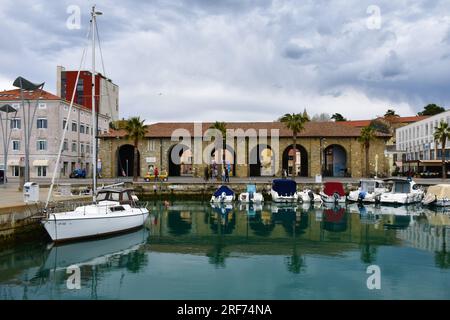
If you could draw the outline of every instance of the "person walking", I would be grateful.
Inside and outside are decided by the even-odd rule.
[[[209,178],[209,167],[207,166],[205,166],[204,173],[204,178],[205,182],[208,182]]]
[[[225,169],[225,182],[228,183],[229,183],[229,171],[227,166]]]
[[[159,181],[159,174],[158,167],[155,167],[154,171],[155,181]]]

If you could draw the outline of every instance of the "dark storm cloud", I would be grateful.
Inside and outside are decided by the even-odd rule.
[[[99,20],[103,52],[108,75],[120,86],[121,116],[139,113],[148,120],[273,120],[284,112],[302,111],[305,106],[316,112],[339,112],[349,117],[360,118],[382,114],[388,107],[395,106],[400,114],[413,114],[431,101],[448,107],[449,102],[450,62],[450,3],[444,0],[390,1],[376,1],[381,11],[381,25],[379,29],[367,28],[368,8],[374,1],[352,1],[228,0],[200,0],[112,1],[96,0],[97,8],[105,13]],[[56,64],[77,69],[88,25],[91,1],[68,0],[51,2],[46,1],[4,0],[0,12],[2,69],[0,73],[0,84],[6,89],[17,75],[21,74],[35,81],[46,81],[48,89],[54,90]],[[80,30],[69,30],[64,26],[69,15],[66,11],[69,5],[79,5],[82,13]]]

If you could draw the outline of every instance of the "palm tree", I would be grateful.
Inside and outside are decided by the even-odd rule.
[[[450,136],[450,128],[447,122],[441,121],[438,127],[435,128],[435,131],[433,135],[436,142],[441,144],[442,162],[442,175],[443,179],[446,179],[446,170],[446,161],[445,152],[446,142],[447,140]]]
[[[297,141],[297,135],[304,129],[304,125],[308,120],[306,117],[299,113],[300,114],[291,113],[293,114],[286,113],[286,114],[282,116],[279,120],[280,122],[284,124],[286,128],[292,131],[293,135],[293,147],[294,151],[293,164],[293,177],[297,176],[296,158],[297,148],[296,139]]]
[[[127,133],[126,137],[132,140],[134,145],[134,154],[133,177],[133,181],[137,181],[138,177],[138,144],[140,140],[144,138],[146,131],[146,125],[144,125],[145,120],[141,120],[140,117],[133,117],[128,119],[126,123],[124,128]]]
[[[217,121],[211,125],[210,128],[211,129],[219,130],[222,136],[222,172],[224,171],[225,167],[226,156],[225,152],[226,148],[226,126],[227,126],[226,122],[223,122]]]
[[[367,126],[363,128],[362,127],[360,136],[358,139],[361,144],[364,148],[365,152],[365,172],[366,176],[369,176],[369,155],[370,143],[375,139],[376,135],[376,130],[371,126]]]

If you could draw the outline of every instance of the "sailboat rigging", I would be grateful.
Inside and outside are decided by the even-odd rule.
[[[95,94],[95,41],[96,17],[103,13],[95,10],[93,5],[91,14],[90,31],[92,38],[92,107],[91,111],[92,119],[92,145],[93,149],[92,156],[92,197],[93,203],[81,206],[72,211],[58,212],[48,212],[48,205],[58,171],[58,167],[61,154],[63,147],[64,136],[67,131],[69,121],[67,120],[60,146],[60,148],[52,179],[52,183],[47,198],[45,207],[46,217],[42,220],[42,224],[53,241],[57,242],[106,235],[125,231],[137,228],[142,227],[149,214],[148,209],[138,206],[136,202],[136,198],[131,189],[105,188],[97,189],[97,136],[98,134],[97,123],[99,109],[96,103]],[[86,50],[84,50],[75,85],[77,85],[79,78],[83,60]],[[69,110],[69,117],[75,96],[75,91],[74,89]]]

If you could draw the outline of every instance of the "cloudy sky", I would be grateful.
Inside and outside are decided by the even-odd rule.
[[[383,114],[387,108],[394,108],[400,115],[413,115],[428,103],[436,103],[448,108],[450,99],[450,1],[446,0],[369,0],[338,0],[334,1],[316,0],[293,1],[282,0],[196,0],[114,1],[97,0],[97,8],[105,13],[98,20],[107,76],[120,86],[121,117],[139,115],[148,121],[205,121],[209,120],[234,121],[248,120],[259,121],[273,120],[287,112],[301,112],[305,107],[310,114],[339,112],[351,119],[368,118]],[[10,89],[14,78],[21,75],[35,82],[46,81],[46,89],[55,93],[56,65],[62,65],[69,69],[77,69],[88,29],[91,1],[0,0],[0,42],[0,89]],[[71,14],[66,11],[72,5],[80,6],[81,12],[81,29],[68,29],[67,24]]]

